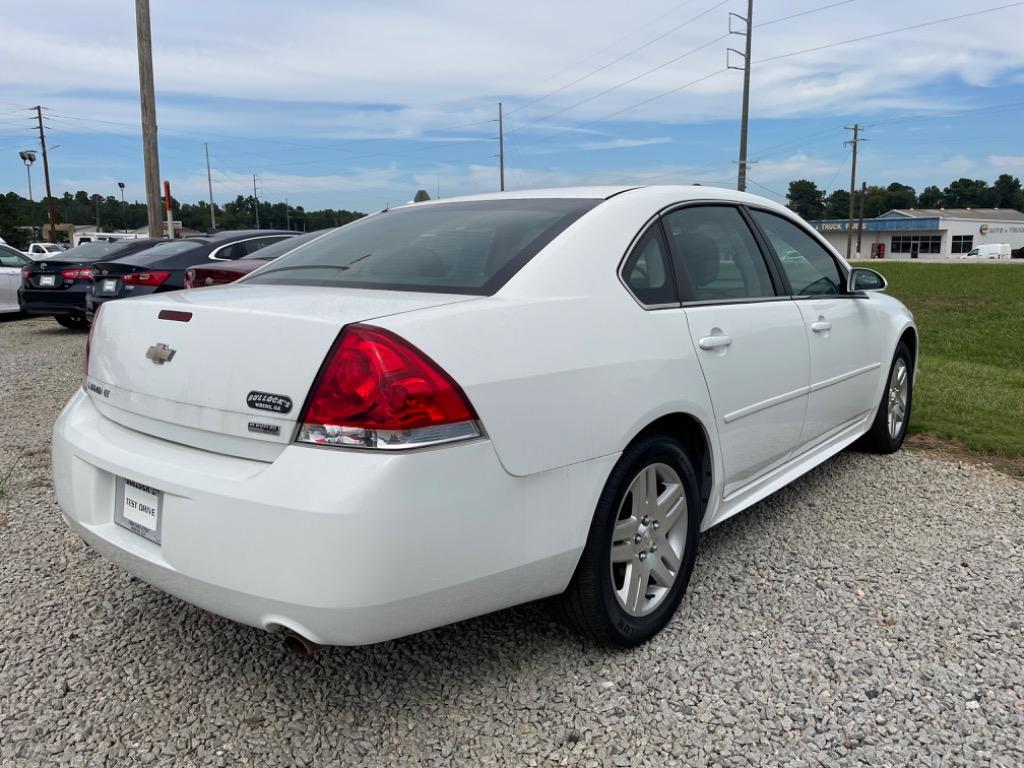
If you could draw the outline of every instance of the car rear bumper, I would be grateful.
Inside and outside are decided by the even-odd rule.
[[[397,455],[291,445],[272,463],[230,457],[175,444],[126,429],[102,416],[82,390],[73,396],[54,427],[53,472],[58,503],[69,526],[108,559],[156,587],[216,614],[266,630],[289,628],[320,644],[355,645],[382,641],[557,593],[567,586],[586,538],[596,501],[616,455],[525,477],[506,474],[488,440]],[[160,546],[113,523],[116,477],[126,477],[164,491]]]
[[[18,298],[22,313],[37,315],[67,315],[72,314],[85,315],[86,292],[72,289],[58,289],[52,290],[23,288],[19,292]]]

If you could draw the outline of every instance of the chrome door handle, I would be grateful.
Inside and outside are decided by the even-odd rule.
[[[711,350],[730,346],[732,343],[732,337],[722,334],[716,334],[698,339],[698,344],[702,350]]]
[[[810,324],[811,330],[817,333],[819,333],[831,330],[833,324],[829,321],[820,320]]]

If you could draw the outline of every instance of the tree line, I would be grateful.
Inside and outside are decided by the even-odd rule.
[[[1009,174],[1001,174],[991,186],[986,180],[961,178],[941,189],[937,186],[927,186],[918,194],[913,187],[896,182],[885,186],[868,186],[864,195],[864,218],[873,218],[895,209],[922,208],[1007,208],[1024,212],[1024,192],[1020,179]],[[806,219],[847,218],[849,213],[850,193],[840,188],[827,195],[812,181],[801,179],[790,182],[787,195],[788,207]],[[859,216],[860,194],[858,190],[854,213]]]
[[[136,229],[148,225],[147,204],[137,201],[123,201],[113,195],[103,196],[80,191],[53,198],[57,222],[81,225],[99,225],[102,231],[111,232]],[[363,216],[361,212],[339,209],[306,210],[303,206],[260,200],[258,208],[260,227],[310,231],[343,225]],[[41,226],[48,221],[47,200],[32,202],[13,191],[0,197],[0,237],[13,246],[23,248],[38,235]],[[222,205],[215,204],[214,210],[218,231],[256,228],[256,209],[253,196],[240,196]],[[172,214],[175,221],[181,221],[184,228],[205,232],[211,228],[210,205],[204,199],[194,203],[182,202],[172,198]]]

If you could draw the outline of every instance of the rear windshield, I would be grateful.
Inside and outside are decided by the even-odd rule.
[[[282,255],[298,248],[329,233],[330,229],[323,229],[282,240],[278,242],[267,245],[252,253],[242,257],[238,261],[254,260],[259,261],[267,261],[275,259]]]
[[[46,261],[65,261],[72,262],[92,260],[97,261],[111,257],[115,257],[119,252],[138,245],[138,240],[133,239],[110,242],[104,241],[86,242],[74,248],[64,251],[57,257]]]
[[[246,280],[258,283],[351,287],[487,295],[494,293],[546,245],[573,222],[602,201],[595,199],[552,198],[480,201],[409,206],[372,215],[349,224],[286,255]]]

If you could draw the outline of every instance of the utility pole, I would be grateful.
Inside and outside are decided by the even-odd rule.
[[[859,142],[865,140],[860,137],[860,133],[862,129],[856,122],[852,127],[845,127],[845,130],[849,130],[853,131],[853,139],[845,142],[844,145],[852,145],[852,160],[849,207],[848,216],[847,242],[846,255],[847,260],[850,260],[852,256],[852,241],[854,213],[855,209],[856,179],[857,159]]]
[[[753,0],[747,0],[747,13],[746,18],[730,12],[730,23],[733,16],[743,21],[745,25],[745,32],[741,33],[730,28],[730,34],[743,34],[745,38],[745,49],[742,54],[744,61],[743,70],[744,74],[742,104],[738,170],[737,190],[742,192],[746,191],[747,181],[747,154],[751,69]],[[729,49],[738,54],[734,49]]]
[[[96,194],[96,228],[97,234],[100,230],[100,196]]]
[[[256,229],[260,229],[259,208],[259,202],[257,194],[257,181],[256,174],[253,174],[254,205],[256,226]]]
[[[140,100],[145,175],[149,236],[155,238],[160,237],[162,233],[161,214],[160,208],[161,198],[156,116],[149,0],[135,0],[136,14],[137,47],[139,68]]]
[[[499,149],[500,181],[500,191],[505,191],[505,175],[504,152],[503,123],[502,103],[498,102]]]
[[[866,192],[866,181],[862,183],[860,195],[859,208],[859,220],[857,238],[857,251],[858,257],[861,257],[862,249],[862,237],[864,225],[864,211]]]
[[[48,160],[41,106],[37,105],[35,109],[37,113],[37,117],[44,171],[45,184],[47,197],[47,203],[49,226],[49,237],[46,239],[50,242],[56,242],[56,215],[53,197],[52,197],[48,164]]]
[[[206,165],[207,171],[210,209],[211,223],[211,230],[216,230],[216,225],[214,205],[212,190],[212,179],[209,159],[208,144],[204,141],[204,147],[206,158]]]
[[[290,220],[288,202],[287,196],[285,199],[286,229],[291,231]]]

